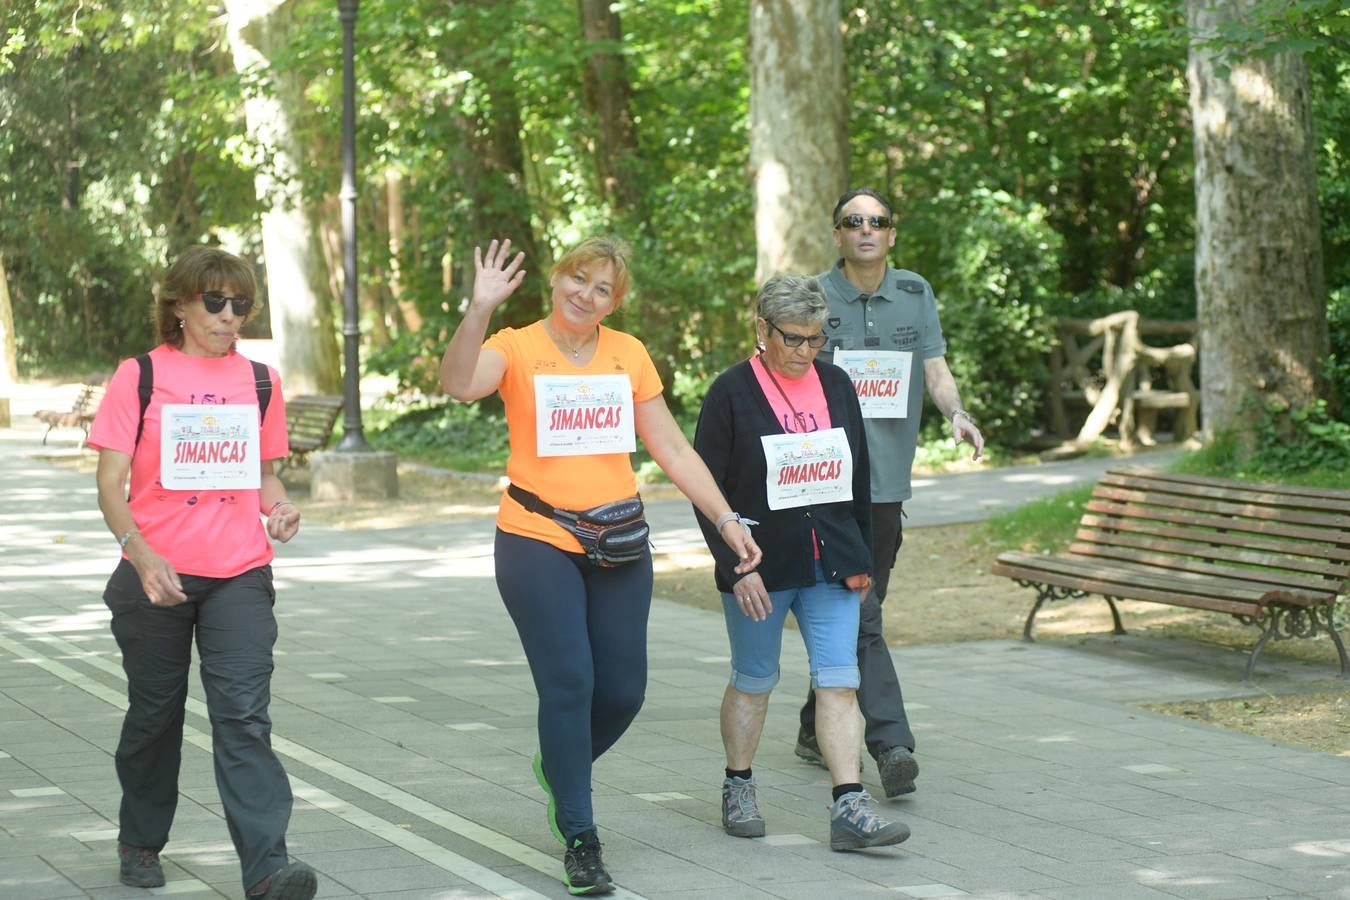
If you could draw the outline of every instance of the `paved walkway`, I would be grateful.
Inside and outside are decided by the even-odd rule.
[[[1137,638],[1087,637],[1075,645],[995,642],[896,649],[923,765],[917,793],[887,806],[911,825],[914,837],[896,849],[836,854],[827,847],[827,776],[792,756],[796,703],[806,684],[804,652],[790,640],[757,763],[770,835],[761,841],[727,838],[718,827],[722,756],[715,715],[729,664],[721,616],[658,599],[652,611],[649,701],[632,730],[597,766],[594,795],[608,862],[626,898],[1114,897],[1350,897],[1350,762],[1140,710],[1132,702],[1240,694],[1242,655]],[[320,897],[563,898],[559,857],[528,762],[536,747],[533,692],[526,666],[491,579],[490,522],[469,517],[435,528],[353,533],[307,525],[276,562],[281,630],[274,687],[275,740],[297,794],[290,851],[321,871]],[[126,686],[100,594],[117,554],[97,514],[92,477],[32,459],[40,434],[26,427],[0,437],[0,898],[136,898],[147,892],[118,885],[114,856],[118,791],[111,760]],[[239,897],[238,871],[211,775],[208,722],[194,684],[176,825],[164,857],[169,884],[152,895]],[[1326,667],[1262,662],[1258,683],[1273,692],[1305,681],[1328,684]],[[863,776],[878,791],[874,769]]]

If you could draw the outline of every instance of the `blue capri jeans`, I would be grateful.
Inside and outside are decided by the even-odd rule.
[[[858,688],[860,680],[857,658],[857,640],[860,611],[858,594],[838,582],[827,582],[820,564],[817,560],[814,566],[816,582],[812,585],[769,592],[773,609],[765,620],[756,622],[741,611],[734,595],[721,593],[731,651],[731,686],[742,693],[758,694],[770,692],[779,681],[782,637],[787,614],[790,609],[797,621],[808,656],[812,688]]]

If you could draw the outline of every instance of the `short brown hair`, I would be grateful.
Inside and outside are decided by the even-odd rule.
[[[180,300],[186,301],[203,292],[228,288],[235,296],[248,298],[255,301],[250,317],[259,309],[256,299],[256,282],[251,266],[240,258],[216,246],[198,245],[186,249],[170,267],[161,285],[154,309],[154,317],[159,337],[163,343],[182,348],[183,338],[174,307]]]
[[[555,264],[549,278],[559,275],[571,275],[596,262],[610,262],[614,270],[613,294],[615,311],[619,307],[630,285],[630,278],[627,257],[631,252],[629,245],[617,239],[603,236],[594,236],[586,239],[565,253]]]

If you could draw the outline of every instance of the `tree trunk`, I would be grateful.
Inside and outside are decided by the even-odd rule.
[[[292,132],[291,111],[300,108],[302,88],[294,75],[280,71],[276,77],[274,94],[249,96],[244,103],[250,139],[272,152],[271,165],[260,170],[254,185],[264,208],[261,219],[266,270],[267,296],[277,357],[288,393],[337,393],[342,385],[333,304],[322,288],[326,275],[313,215],[303,207],[298,161],[302,156]],[[242,73],[256,66],[268,67],[274,54],[287,44],[293,26],[294,6],[293,0],[226,0],[230,38],[236,70]]]
[[[388,284],[390,294],[399,310],[404,333],[418,332],[422,326],[422,317],[414,301],[404,293],[401,255],[404,242],[404,218],[402,184],[403,174],[396,168],[391,166],[385,169],[387,204],[387,216],[390,269]]]
[[[0,428],[7,428],[11,426],[10,400],[11,386],[17,379],[16,348],[13,317],[3,253],[0,253]]]
[[[637,152],[636,133],[630,109],[631,87],[625,70],[624,59],[617,49],[622,37],[619,14],[611,7],[611,0],[577,0],[583,39],[589,45],[583,71],[583,94],[587,108],[595,123],[597,140],[593,153],[602,194],[620,218],[635,221],[645,220],[636,167]]]
[[[817,273],[834,261],[828,217],[847,180],[847,106],[838,0],[751,0],[750,15],[751,126],[750,147],[756,199],[757,282],[779,273]]]
[[[1221,24],[1241,21],[1255,4],[1254,0],[1188,0],[1188,23],[1193,39],[1188,68],[1196,163],[1196,286],[1200,333],[1202,410],[1206,437],[1231,430],[1245,447],[1253,446],[1255,418],[1246,401],[1304,406],[1319,396],[1322,363],[1329,351],[1307,71],[1301,56],[1291,52],[1225,62],[1232,67],[1228,77],[1217,71],[1218,53],[1194,44],[1213,36]]]

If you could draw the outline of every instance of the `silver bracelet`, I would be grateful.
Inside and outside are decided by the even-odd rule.
[[[949,418],[953,420],[958,416],[965,418],[971,425],[976,425],[974,418],[965,410],[958,407],[952,411]]]
[[[740,514],[734,511],[730,511],[718,517],[714,524],[716,530],[720,533],[722,526],[731,521],[737,521],[748,532],[749,526],[759,524],[758,521],[742,517]]]
[[[118,544],[121,549],[125,550],[128,543],[134,535],[139,534],[138,530],[133,528],[116,539]]]

